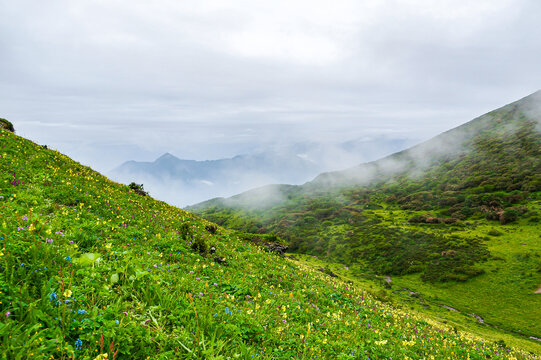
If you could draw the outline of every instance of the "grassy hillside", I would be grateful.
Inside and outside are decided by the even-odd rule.
[[[423,295],[437,303],[482,316],[490,324],[508,331],[541,338],[541,323],[534,320],[541,318],[541,295],[533,293],[541,283],[540,218],[541,193],[541,93],[537,93],[492,112],[415,147],[375,162],[339,172],[323,174],[307,185],[292,187],[267,187],[256,192],[279,200],[274,203],[259,202],[249,193],[226,199],[218,199],[190,208],[210,220],[229,227],[261,233],[275,233],[289,242],[293,250],[348,265],[352,273],[360,277],[379,275],[392,275],[394,290],[397,294],[405,288]]]
[[[0,129],[0,239],[2,243],[0,254],[0,354],[5,359],[183,359],[263,359],[320,358],[343,359],[393,358],[537,358],[534,354],[508,347],[501,341],[497,344],[415,313],[409,313],[375,300],[371,294],[352,284],[337,280],[312,268],[263,251],[252,243],[240,241],[235,233],[218,227],[187,212],[138,194],[127,187],[113,182],[57,152],[50,150]],[[540,352],[524,344],[531,351]]]

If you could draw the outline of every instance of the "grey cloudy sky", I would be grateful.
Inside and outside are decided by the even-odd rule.
[[[105,171],[128,159],[149,160],[167,151],[184,158],[203,159],[226,157],[247,151],[259,144],[312,140],[348,140],[356,137],[380,135],[425,139],[465,122],[481,114],[518,99],[541,88],[541,0],[299,0],[247,1],[117,0],[0,0],[0,116],[13,121],[19,134],[67,153],[77,160]]]

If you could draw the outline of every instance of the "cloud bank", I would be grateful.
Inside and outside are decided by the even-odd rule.
[[[364,136],[389,136],[424,139],[460,124],[484,112],[537,90],[541,81],[541,42],[537,33],[541,3],[535,0],[455,0],[337,1],[309,0],[261,2],[243,1],[207,1],[203,2],[122,0],[109,0],[0,1],[0,54],[0,116],[12,120],[20,134],[60,150],[82,162],[107,171],[128,159],[151,160],[168,151],[184,158],[201,160],[228,157],[278,142],[289,143],[311,140],[343,141]]]

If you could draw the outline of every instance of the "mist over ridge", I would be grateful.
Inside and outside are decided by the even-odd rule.
[[[127,183],[133,182],[142,183],[152,196],[178,206],[184,206],[217,197],[231,196],[244,191],[275,183],[296,185],[305,183],[324,171],[339,170],[363,162],[373,160],[405,148],[415,142],[415,140],[385,136],[367,136],[340,143],[313,141],[299,142],[291,144],[276,144],[269,146],[264,146],[249,153],[223,159],[199,161],[181,159],[169,153],[165,153],[154,161],[147,162],[127,161],[108,173],[110,177],[120,182]]]
[[[476,142],[484,136],[494,136],[504,138],[523,128],[525,124],[532,124],[530,131],[541,134],[541,90],[519,100],[487,113],[424,142],[374,161],[364,163],[342,170],[322,173],[304,185],[296,187],[296,193],[307,197],[323,195],[341,188],[369,186],[376,183],[393,182],[395,177],[400,176],[410,178],[418,178],[426,175],[426,171],[432,167],[441,165],[453,159],[461,158],[476,150]],[[282,193],[290,188],[281,189],[277,184],[252,191],[239,194],[227,199],[215,199],[194,205],[191,209],[196,211],[214,206],[232,207],[263,208],[276,205],[282,201],[287,204],[287,196]],[[259,201],[250,197],[255,196],[260,197]]]

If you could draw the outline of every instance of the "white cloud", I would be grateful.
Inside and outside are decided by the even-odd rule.
[[[0,1],[0,80],[0,117],[11,119],[22,134],[63,149],[97,167],[109,166],[92,144],[113,148],[138,149],[133,158],[170,151],[187,158],[232,156],[237,152],[275,141],[296,141],[311,138],[345,140],[357,136],[382,134],[430,136],[539,89],[541,70],[537,62],[541,55],[541,41],[538,36],[538,16],[541,12],[541,3],[536,0],[362,0],[294,0],[254,1],[102,0]],[[118,150],[118,157],[108,156],[108,160],[121,162],[128,152]]]

